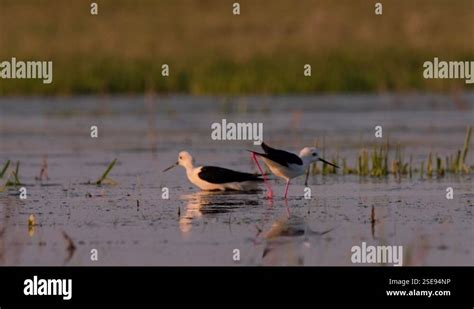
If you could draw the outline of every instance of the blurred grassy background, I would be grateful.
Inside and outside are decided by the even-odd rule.
[[[241,16],[232,16],[232,0],[99,0],[99,16],[90,15],[90,1],[80,0],[57,1],[47,0],[0,0],[0,60],[10,60],[12,56],[20,60],[54,60],[54,79],[52,85],[44,85],[40,80],[0,80],[0,94],[63,94],[173,92],[196,94],[275,94],[329,92],[407,91],[418,90],[441,91],[461,91],[474,86],[465,84],[463,80],[424,80],[422,63],[437,57],[447,60],[474,60],[474,0],[383,0],[383,16],[376,16],[373,9],[376,1],[360,0],[240,0]],[[164,62],[170,65],[170,78],[161,77],[161,66]],[[303,66],[307,63],[312,64],[312,77],[303,77]]]

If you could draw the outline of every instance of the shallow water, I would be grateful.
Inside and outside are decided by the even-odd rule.
[[[377,179],[346,175],[312,176],[309,181],[313,198],[304,199],[304,177],[293,180],[288,201],[283,201],[284,182],[272,180],[276,196],[273,202],[265,199],[265,188],[256,193],[203,193],[189,183],[182,168],[176,168],[163,175],[161,171],[175,161],[179,150],[189,150],[198,162],[247,171],[257,171],[245,149],[258,148],[249,141],[212,141],[210,125],[225,118],[234,122],[258,121],[264,123],[264,139],[272,145],[292,150],[318,143],[330,160],[336,153],[354,165],[359,149],[375,143],[386,143],[374,139],[374,126],[381,125],[393,144],[400,142],[406,156],[413,155],[414,165],[418,167],[430,151],[444,157],[462,148],[466,126],[474,124],[474,93],[455,98],[433,95],[416,95],[216,98],[178,96],[154,97],[0,98],[0,166],[8,159],[21,162],[20,177],[28,191],[28,200],[20,200],[15,189],[0,193],[0,265],[351,265],[351,247],[365,242],[372,245],[403,245],[405,265],[474,265],[473,220],[474,198],[472,175],[422,179],[417,175],[399,180],[392,177]],[[118,184],[99,187],[85,183],[96,181],[114,158],[119,160],[109,176]],[[37,180],[45,154],[47,156],[49,180]],[[99,139],[90,138],[90,125],[99,126]],[[445,199],[446,187],[454,187],[454,200]],[[37,225],[28,229],[28,216],[35,215]],[[170,199],[162,199],[162,187],[169,188]],[[98,262],[90,259],[92,248],[98,250]],[[233,261],[235,248],[240,250],[240,261]],[[471,150],[466,162],[474,163],[474,155]],[[75,249],[71,248],[63,233],[72,239]],[[373,206],[376,223],[370,221]]]

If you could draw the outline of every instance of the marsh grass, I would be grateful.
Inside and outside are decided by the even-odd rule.
[[[47,157],[46,155],[43,159],[43,160],[39,174],[35,179],[41,181],[42,183],[43,179],[43,178],[47,180],[49,179],[48,174],[48,164]]]
[[[471,144],[472,126],[467,126],[463,147],[457,150],[454,154],[446,155],[444,158],[436,153],[429,152],[425,159],[421,160],[419,168],[414,167],[413,154],[409,154],[409,161],[405,160],[405,155],[400,143],[396,143],[394,150],[394,157],[391,161],[390,154],[391,147],[388,137],[385,144],[381,145],[374,145],[370,151],[366,148],[362,148],[357,154],[355,167],[351,167],[348,163],[347,158],[339,156],[339,150],[331,158],[333,163],[341,167],[339,170],[324,163],[321,168],[316,164],[311,164],[308,170],[308,175],[321,175],[325,176],[338,174],[347,175],[353,174],[363,177],[385,177],[392,175],[399,179],[403,176],[411,178],[416,174],[419,174],[420,178],[445,177],[447,174],[456,175],[474,174],[474,165],[470,165],[466,160]],[[6,187],[17,187],[22,185],[19,175],[20,167],[20,161],[17,161],[15,167],[9,174],[4,185],[0,188],[0,192],[5,191]],[[116,165],[117,159],[115,158],[107,167],[101,176],[94,184],[98,186],[105,184],[117,185],[117,183],[108,177],[114,166]],[[0,179],[6,174],[11,166],[11,162],[9,159],[3,166],[0,173]],[[323,157],[326,157],[325,138],[323,135],[322,152]],[[318,148],[319,144],[317,140],[314,145]],[[140,204],[137,198],[137,206]],[[270,171],[266,169],[267,175]],[[90,181],[84,184],[91,184]]]
[[[9,160],[7,160],[7,161],[3,167],[0,173],[0,178],[4,178],[3,177],[9,166],[11,161]]]
[[[100,178],[96,181],[96,185],[100,186],[102,184],[105,182],[114,184],[116,183],[112,180],[107,178],[108,175],[111,171],[114,166],[115,166],[117,159],[114,159],[108,166]]]
[[[0,190],[0,191],[4,191],[6,187],[17,187],[22,185],[22,184],[19,177],[20,161],[16,161],[15,169],[11,171],[4,185]],[[6,173],[6,169],[7,170],[9,165],[10,165],[9,160],[8,160],[4,167],[4,171],[1,172]]]
[[[472,133],[472,128],[470,125],[467,129],[467,130],[463,147],[462,153],[462,157],[461,166],[460,168],[464,174],[469,172],[469,168],[466,162],[466,160],[467,154],[469,150],[471,137]]]
[[[375,225],[377,221],[375,214],[375,209],[373,205],[372,204],[371,211],[370,221],[371,225],[371,231],[372,237],[375,237]]]
[[[427,80],[422,77],[421,64],[435,56],[455,60],[473,59],[472,41],[458,29],[473,29],[474,13],[471,0],[401,0],[390,3],[382,18],[373,16],[373,6],[364,1],[342,0],[297,0],[264,0],[258,1],[240,0],[244,12],[239,16],[231,16],[231,2],[218,0],[183,0],[167,1],[141,0],[135,3],[128,0],[101,1],[99,18],[92,17],[83,0],[58,1],[2,0],[0,27],[3,31],[0,46],[0,59],[8,59],[15,55],[20,59],[54,60],[54,82],[46,87],[36,80],[10,80],[0,83],[0,94],[49,94],[140,93],[151,90],[158,93],[173,92],[196,94],[247,94],[252,93],[271,94],[351,91],[356,92],[423,89],[436,90],[464,89],[467,85],[461,80]],[[170,65],[170,77],[161,77],[161,66],[164,62]],[[312,65],[312,77],[303,77],[303,66],[307,63]]]
[[[469,150],[472,132],[472,126],[467,126],[463,148],[456,151],[456,153],[447,156],[444,158],[436,153],[429,152],[425,160],[421,160],[419,168],[414,167],[413,154],[409,155],[408,161],[400,143],[396,143],[393,159],[390,159],[390,144],[388,138],[385,145],[375,145],[370,152],[367,148],[363,148],[359,151],[355,160],[355,167],[349,166],[347,158],[340,158],[339,155],[333,156],[333,162],[341,167],[340,172],[343,175],[354,174],[364,177],[368,176],[373,177],[385,177],[391,174],[397,178],[404,176],[412,178],[414,174],[419,174],[420,178],[444,177],[448,174],[460,175],[461,174],[469,174],[474,172],[474,165],[469,165],[466,161],[467,154]],[[315,164],[311,167],[311,175],[316,175],[320,174],[325,175],[338,173],[337,169],[323,165],[322,169],[318,168]],[[390,162],[390,169],[388,162]]]

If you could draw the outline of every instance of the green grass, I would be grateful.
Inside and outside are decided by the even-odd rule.
[[[21,60],[54,60],[54,79],[52,85],[44,85],[38,80],[3,80],[0,84],[0,94],[16,95],[37,94],[43,95],[68,94],[171,92],[195,94],[273,94],[337,92],[398,91],[426,90],[443,91],[466,89],[466,84],[461,80],[425,80],[422,76],[422,62],[437,57],[448,60],[469,60],[474,58],[474,45],[466,29],[474,29],[474,12],[471,0],[448,1],[442,0],[401,0],[384,3],[384,15],[374,16],[372,2],[360,0],[300,0],[296,3],[289,0],[240,1],[243,13],[237,17],[230,14],[233,1],[210,0],[206,1],[188,0],[163,1],[139,0],[132,3],[127,0],[99,1],[99,16],[89,15],[89,3],[79,0],[64,1],[2,0],[0,60],[8,60],[14,56]],[[170,77],[161,77],[161,66],[164,62],[170,65]],[[303,66],[307,63],[312,65],[312,77],[303,77]]]
[[[105,180],[106,180],[108,175],[112,169],[115,165],[117,161],[117,159],[114,159],[108,166],[107,168],[102,175],[96,182],[97,185],[101,185],[104,181]]]
[[[432,153],[427,154],[426,159],[427,164],[425,170],[425,160],[420,161],[420,168],[414,167],[413,159],[413,155],[410,155],[408,160],[405,160],[405,155],[400,143],[397,143],[394,150],[394,158],[390,160],[390,144],[387,138],[386,145],[373,146],[372,152],[366,148],[362,148],[355,159],[355,167],[349,167],[347,158],[333,157],[332,162],[341,167],[340,172],[342,175],[353,174],[363,177],[386,177],[391,174],[398,178],[407,177],[412,178],[416,173],[422,178],[443,177],[448,174],[455,175],[470,174],[474,172],[474,165],[469,165],[466,161],[466,157],[470,147],[470,140],[472,132],[472,126],[467,126],[463,148],[456,151],[456,153],[446,157],[444,161],[442,157]],[[324,176],[330,174],[338,174],[337,169],[323,163],[322,169],[315,165],[311,166],[310,171],[311,175],[316,175],[320,174]],[[323,145],[323,158],[325,153]],[[388,162],[391,162],[390,169]]]
[[[19,175],[20,161],[17,161],[14,170],[10,172],[9,176],[6,181],[4,185],[0,190],[0,193],[2,190],[3,192],[6,187],[10,187],[12,186],[17,187],[22,185]],[[4,167],[2,171],[2,176],[7,171],[8,167],[10,164],[10,160],[8,160]]]
[[[9,166],[11,162],[9,161],[11,160],[7,160],[7,161],[3,167],[0,173],[0,178],[4,178],[3,177]]]
[[[461,166],[460,168],[463,172],[468,173],[469,171],[469,169],[466,163],[466,159],[468,151],[469,151],[470,141],[472,133],[472,127],[469,126],[467,130],[465,139],[462,152],[462,159],[460,162]]]

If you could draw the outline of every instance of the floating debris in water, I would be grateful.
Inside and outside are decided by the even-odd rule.
[[[28,219],[28,226],[32,226],[36,225],[36,223],[35,218],[33,214],[30,214],[29,218]]]
[[[30,214],[28,218],[28,235],[31,237],[33,237],[35,233],[35,229],[36,223],[35,216],[32,214]]]
[[[73,241],[66,232],[62,231],[62,234],[64,238],[66,241],[66,251],[68,254],[66,257],[65,261],[66,263],[70,261],[76,249],[76,246],[75,246]]]

